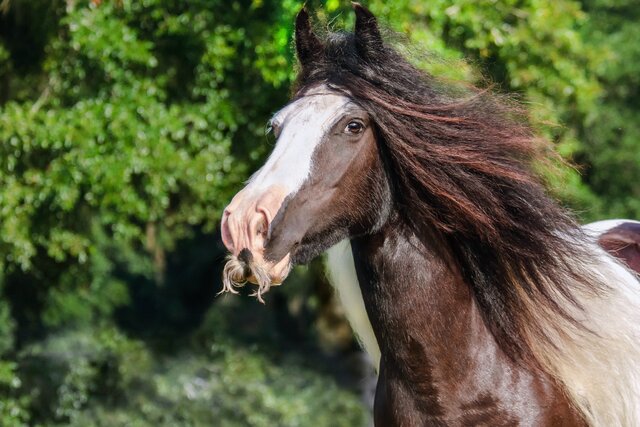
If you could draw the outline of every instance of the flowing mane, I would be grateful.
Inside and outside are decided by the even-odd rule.
[[[546,141],[535,136],[527,122],[526,115],[518,105],[499,98],[487,90],[451,88],[441,84],[435,78],[412,66],[393,49],[382,45],[366,62],[359,58],[353,34],[339,33],[329,35],[326,45],[328,59],[306,76],[302,73],[299,84],[301,88],[321,82],[326,82],[347,93],[372,114],[378,129],[380,142],[388,160],[388,171],[396,188],[398,210],[406,216],[405,220],[422,234],[427,233],[444,245],[447,254],[459,267],[467,282],[472,288],[489,326],[513,358],[525,358],[530,352],[522,333],[533,325],[524,297],[544,304],[552,314],[568,315],[557,300],[558,294],[575,304],[566,279],[567,274],[574,275],[587,291],[602,292],[605,285],[580,276],[568,259],[583,254],[581,231],[570,215],[548,196],[541,180],[533,171],[535,163],[548,163],[553,151]],[[544,335],[544,330],[538,325],[537,333]]]
[[[559,160],[550,143],[536,136],[524,110],[517,103],[484,89],[448,85],[411,65],[392,47],[382,42],[376,27],[365,47],[350,33],[329,33],[312,67],[301,68],[296,86],[297,94],[322,83],[348,95],[371,115],[376,125],[377,141],[392,185],[396,208],[416,233],[420,235],[460,272],[473,293],[485,322],[505,353],[515,360],[545,370],[562,383],[575,404],[593,425],[631,425],[640,420],[637,403],[631,400],[639,394],[640,380],[636,366],[640,350],[640,314],[633,308],[640,306],[639,286],[636,279],[625,268],[606,257],[581,230],[572,215],[549,196],[543,179],[536,171]],[[618,371],[615,382],[607,379],[587,380],[587,376],[609,374]]]

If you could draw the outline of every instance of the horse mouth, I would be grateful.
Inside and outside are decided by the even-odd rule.
[[[272,263],[253,255],[249,250],[245,248],[240,251],[237,255],[229,254],[223,272],[223,287],[220,293],[229,292],[235,294],[239,293],[236,288],[243,287],[247,282],[257,286],[255,291],[250,295],[256,297],[261,303],[265,303],[263,295],[270,290],[271,286],[276,286],[281,284],[289,274],[292,266],[289,253],[280,261],[276,263]]]

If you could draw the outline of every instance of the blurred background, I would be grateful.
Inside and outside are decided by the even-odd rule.
[[[321,260],[298,269],[286,284],[268,293],[265,306],[246,296],[217,296],[225,253],[216,229],[223,207],[274,146],[263,130],[270,115],[286,102],[295,73],[291,23],[302,2],[293,0],[0,0],[0,426],[362,426],[370,421],[366,377],[371,372],[324,277]],[[387,27],[401,35],[415,63],[444,78],[479,82],[488,77],[499,91],[517,94],[527,105],[540,129],[577,168],[565,168],[552,189],[585,221],[615,217],[640,218],[640,9],[636,0],[373,0],[365,2]],[[351,28],[353,20],[349,1],[307,1],[319,30]]]

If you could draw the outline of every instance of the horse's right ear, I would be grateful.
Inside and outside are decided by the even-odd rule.
[[[308,13],[305,7],[303,7],[298,14],[296,18],[295,31],[295,43],[298,60],[299,60],[303,68],[308,66],[316,60],[320,58],[324,50],[324,48],[317,36],[313,33],[310,22]]]

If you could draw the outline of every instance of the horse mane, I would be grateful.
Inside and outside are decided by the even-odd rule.
[[[390,46],[383,45],[373,54],[363,58],[358,49],[354,35],[349,33],[332,33],[327,36],[324,56],[312,69],[302,70],[296,86],[298,90],[322,82],[345,92],[370,113],[375,123],[393,187],[397,210],[416,233],[437,240],[449,259],[457,265],[466,283],[471,287],[487,324],[505,352],[515,360],[535,362],[529,344],[533,332],[537,339],[545,339],[548,332],[538,321],[541,313],[574,321],[566,304],[578,305],[568,284],[583,284],[588,292],[601,293],[603,284],[585,279],[570,260],[588,256],[580,244],[584,240],[581,231],[573,217],[548,195],[543,181],[535,171],[543,165],[552,165],[559,160],[550,143],[536,136],[522,107],[510,99],[476,87],[447,85],[412,65]],[[577,277],[577,281],[566,281],[567,276]]]
[[[417,68],[381,38],[374,15],[356,3],[356,33],[334,32],[321,41],[311,32],[306,11],[299,13],[296,28],[298,57],[301,65],[293,93],[304,93],[305,89],[322,83],[350,97],[372,115],[380,153],[393,190],[395,210],[409,227],[458,271],[472,291],[484,321],[505,354],[513,360],[547,372],[560,383],[590,425],[635,425],[640,423],[640,370],[636,367],[640,354],[640,288],[637,277],[604,253],[578,225],[573,215],[551,197],[540,170],[551,170],[561,161],[550,142],[537,136],[523,106],[486,88],[446,83]]]

